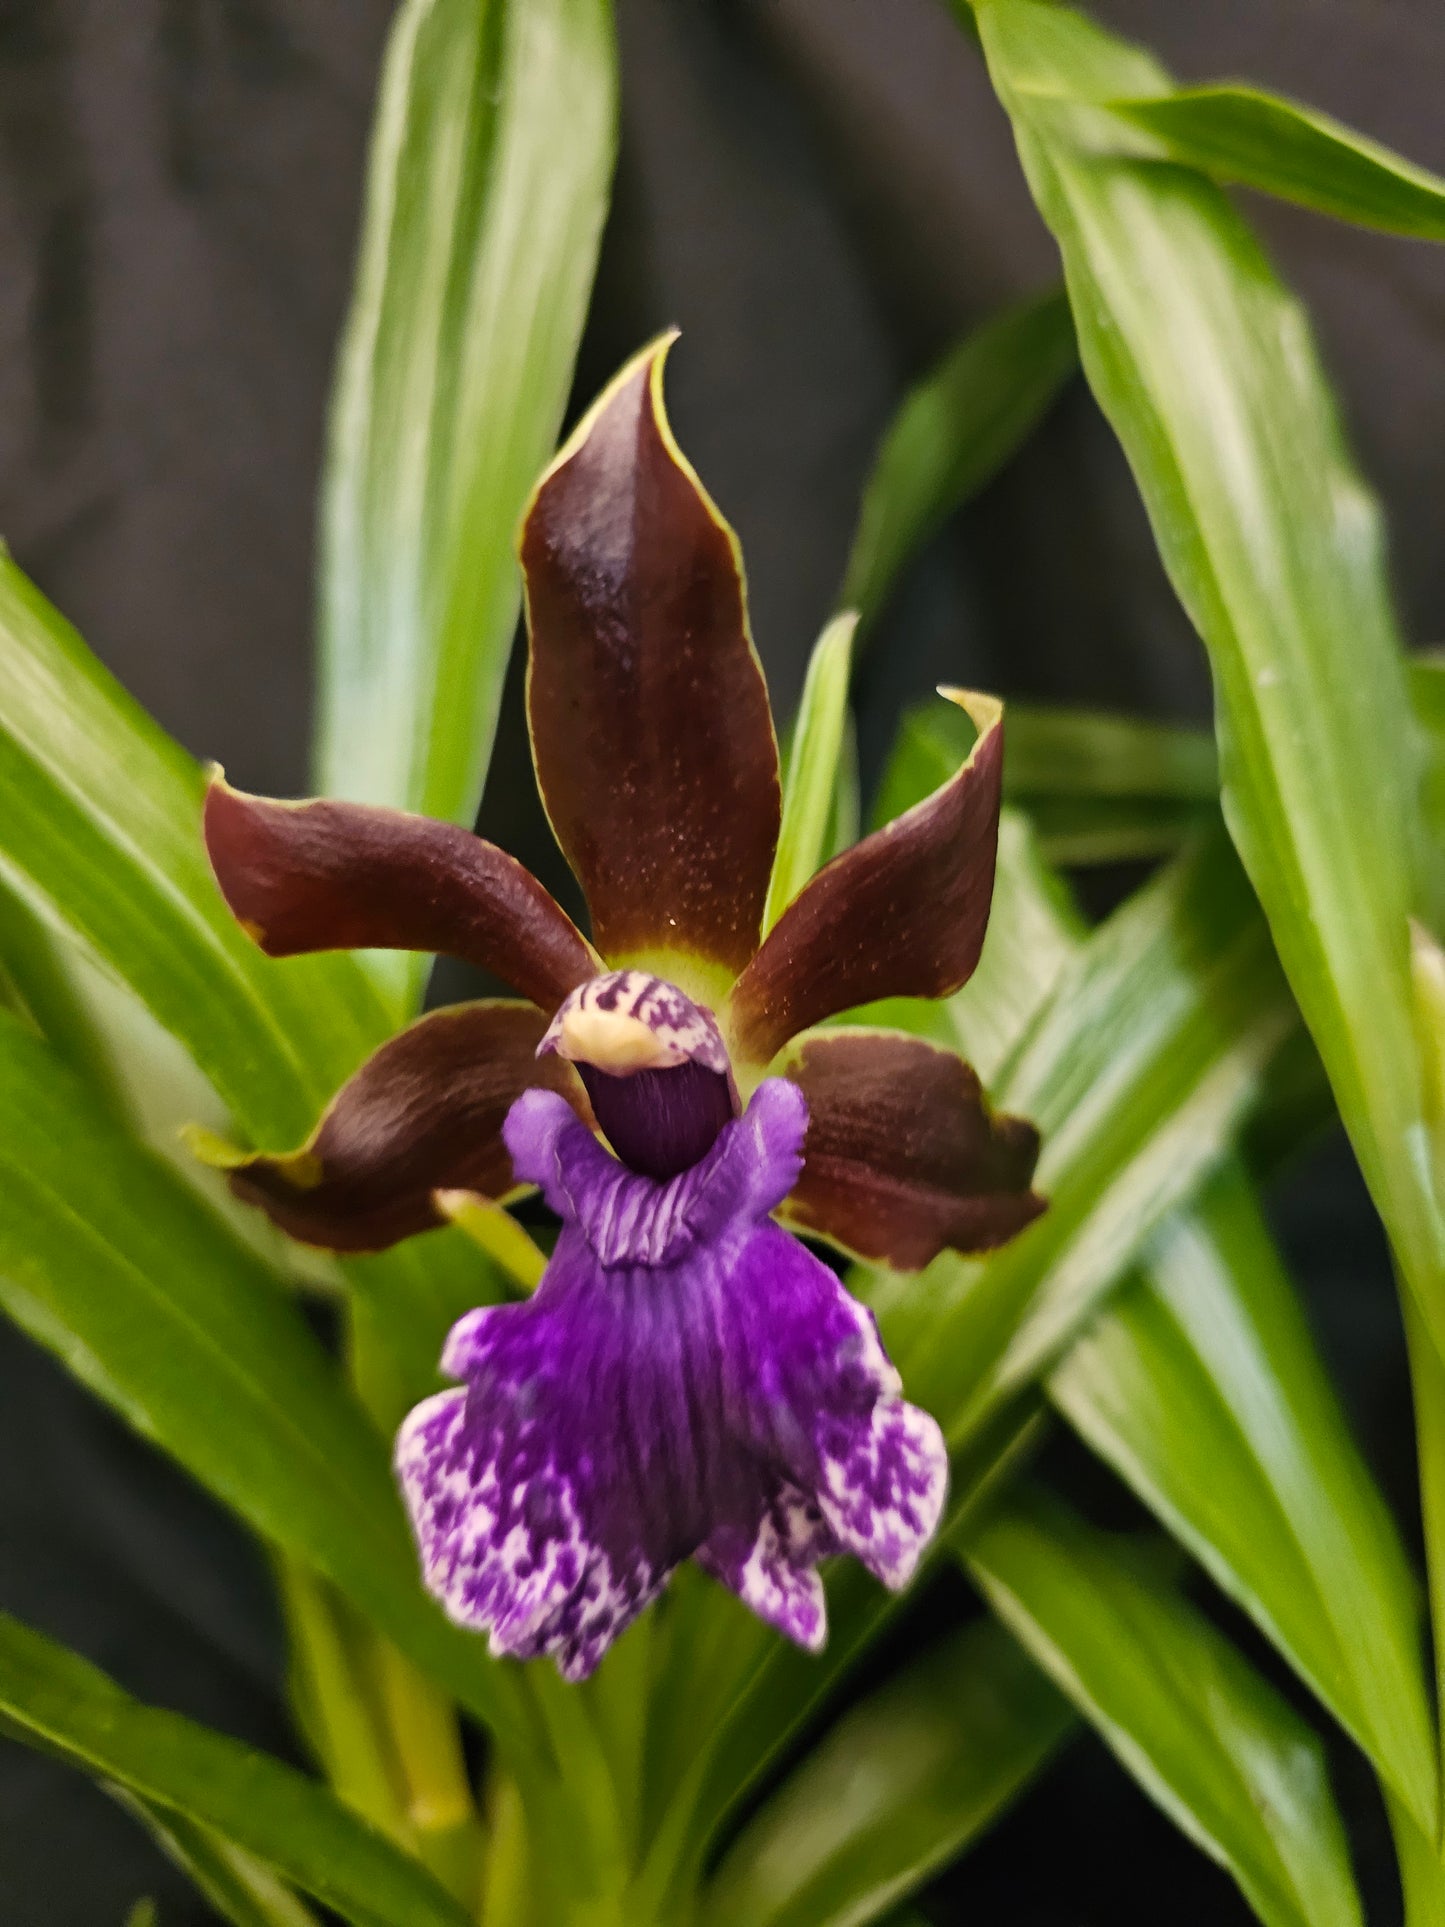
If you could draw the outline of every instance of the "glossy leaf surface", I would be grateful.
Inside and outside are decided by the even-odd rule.
[[[1067,1704],[999,1624],[985,1619],[945,1638],[863,1699],[816,1745],[730,1849],[710,1883],[702,1915],[707,1927],[855,1927],[878,1918],[985,1830],[1054,1753],[1073,1723]]]
[[[818,638],[809,663],[785,769],[781,826],[762,923],[764,936],[832,850],[827,845],[837,809],[841,768],[846,754],[848,730],[848,695],[857,614],[849,612],[835,618]]]
[[[394,1848],[320,1786],[281,1762],[177,1715],[142,1704],[79,1656],[6,1615],[0,1615],[0,1721],[7,1730],[99,1779],[117,1783],[153,1808],[210,1826],[359,1927],[461,1927],[468,1917],[418,1864]]]
[[[182,1048],[252,1142],[292,1144],[304,1139],[334,1091],[392,1028],[386,1005],[354,957],[341,955],[273,961],[259,951],[232,917],[211,875],[200,833],[204,780],[201,770],[119,687],[60,616],[6,558],[0,556],[0,783],[6,803],[0,827],[0,880],[137,999]],[[399,1363],[397,1400],[402,1405],[434,1387],[436,1359],[447,1323],[469,1304],[479,1261],[461,1239],[439,1232],[422,1252],[410,1246],[351,1271]],[[183,1114],[164,1121],[171,1133],[187,1120]]]
[[[908,1385],[958,1442],[1063,1348],[1154,1227],[1187,1197],[1221,1155],[1259,1090],[1263,1071],[1295,1019],[1257,907],[1220,831],[1158,876],[1094,933],[1059,980],[1047,1009],[994,1086],[995,1103],[1036,1123],[1044,1143],[1035,1184],[1050,1206],[1039,1221],[982,1267],[945,1255],[926,1275],[927,1290],[904,1291],[897,1280],[880,1281],[877,1303],[886,1337]]]
[[[1314,209],[1333,218],[1399,234],[1438,241],[1445,238],[1445,181],[1323,113],[1252,87],[1222,84],[1172,90],[1153,97],[1111,100],[1108,114],[1145,138],[1137,144],[1142,155],[1192,167],[1218,181],[1250,187]]]
[[[140,1432],[156,1441],[261,1535],[326,1573],[410,1655],[525,1743],[514,1682],[497,1672],[476,1643],[449,1629],[416,1584],[414,1553],[390,1475],[386,1446],[359,1411],[280,1283],[160,1161],[142,1149],[38,1039],[8,1018],[0,1022],[0,1116],[27,1121],[23,1136],[9,1129],[0,1140],[5,1210],[0,1216],[0,1306]]]
[[[1371,1756],[1426,1830],[1434,1825],[1435,1781],[1432,1725],[1421,1657],[1416,1583],[1387,1510],[1361,1461],[1247,1182],[1233,1163],[1214,1180],[1192,1213],[1165,1232],[1145,1269],[1109,1302],[1049,1378],[1049,1396],[1096,1452],[1108,1461],[1255,1620]]]
[[[1029,1653],[1090,1721],[1139,1783],[1205,1851],[1230,1871],[1267,1927],[1356,1927],[1362,1919],[1342,1827],[1331,1799],[1320,1740],[1210,1623],[1125,1542],[1098,1532],[1038,1491],[1023,1489],[1004,1500],[982,1529],[970,1535],[962,1556],[991,1604]]]
[[[1437,1346],[1445,1347],[1445,1230],[1423,1146],[1421,1074],[1410,995],[1407,921],[1421,894],[1416,751],[1396,630],[1387,595],[1376,509],[1350,460],[1303,312],[1279,285],[1252,234],[1217,186],[1188,169],[1081,153],[1060,130],[1060,104],[1168,93],[1168,78],[1151,59],[1065,10],[1021,0],[981,0],[975,14],[994,83],[1011,117],[1032,191],[1062,250],[1086,374],[1134,469],[1171,581],[1208,647],[1214,675],[1224,809],[1405,1275]]]
[[[202,772],[128,697],[8,559],[0,557],[0,781],[7,802],[0,832],[0,872],[14,889],[135,991],[159,1022],[179,1038],[245,1129],[288,1137],[305,1133],[326,1097],[389,1027],[382,1003],[352,958],[308,958],[279,968],[261,955],[232,919],[211,876],[200,837]]]
[[[617,86],[610,5],[603,0],[407,0],[392,29],[375,119],[359,265],[336,381],[323,499],[321,579],[322,678],[315,779],[323,792],[422,812],[470,827],[476,813],[521,596],[513,542],[526,497],[551,452],[568,395],[611,181]],[[408,959],[402,982],[419,989],[424,965]]]
[[[150,1804],[114,1786],[109,1789],[120,1804],[139,1818],[168,1858],[186,1873],[221,1918],[235,1927],[317,1927],[316,1916],[265,1863],[190,1818]]]
[[[839,599],[839,609],[859,611],[864,630],[874,619],[902,568],[945,519],[990,480],[1024,441],[1077,364],[1073,328],[1066,299],[1055,292],[1007,310],[964,337],[943,361],[909,392],[885,435],[866,489]]]
[[[1276,1256],[1238,1170],[1227,1169],[1196,1208],[1160,1234],[1167,1257],[1136,1275],[1097,1313],[1048,1380],[1064,1413],[1262,1627],[1420,1812],[1434,1808],[1433,1768],[1418,1646],[1416,1589],[1392,1523],[1352,1443]],[[989,943],[1008,939],[1007,967],[990,968],[989,946],[972,984],[949,1004],[961,1044],[990,1060],[1007,1050],[1029,1021],[1028,994],[1042,998],[1079,945],[1081,928],[1042,867],[1012,858],[1002,864]],[[932,747],[931,729],[951,721],[941,706],[909,718],[890,769],[895,806],[928,786],[950,746]],[[1379,1629],[1369,1642],[1351,1636],[1360,1622]]]

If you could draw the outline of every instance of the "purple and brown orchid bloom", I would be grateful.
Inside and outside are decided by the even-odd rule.
[[[1003,749],[1000,706],[960,695],[980,729],[968,761],[933,796],[823,867],[765,934],[761,926],[780,823],[779,759],[767,692],[750,636],[738,544],[674,441],[661,400],[666,340],[640,353],[603,393],[536,487],[520,537],[530,644],[527,695],[536,773],[552,826],[587,898],[590,942],[520,863],[467,831],[414,815],[337,801],[269,802],[213,782],[204,819],[209,856],[231,910],[271,956],[353,946],[443,952],[486,968],[521,994],[426,1014],[381,1048],[347,1083],[299,1152],[245,1157],[230,1182],[296,1238],[339,1251],[375,1250],[444,1221],[437,1194],[466,1190],[501,1202],[534,1185],[561,1219],[561,1234],[534,1297],[469,1313],[449,1335],[441,1368],[460,1384],[423,1402],[402,1426],[396,1460],[430,1586],[456,1620],[489,1632],[494,1653],[551,1656],[577,1679],[690,1556],[792,1639],[816,1649],[826,1633],[818,1560],[850,1551],[890,1587],[905,1583],[937,1525],[948,1459],[935,1421],[904,1401],[871,1316],[785,1224],[870,1260],[917,1269],[945,1248],[978,1252],[1008,1239],[1043,1208],[1030,1188],[1038,1138],[1026,1122],[990,1114],[972,1069],[920,1039],[827,1021],[883,996],[943,997],[965,983],[978,961],[992,896]]]

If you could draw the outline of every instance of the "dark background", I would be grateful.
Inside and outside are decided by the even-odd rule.
[[[315,492],[327,381],[350,270],[370,99],[390,6],[373,0],[0,0],[0,534],[108,664],[186,745],[260,791],[304,788]],[[757,636],[781,709],[794,701],[806,652],[836,585],[869,452],[903,385],[963,327],[1056,272],[979,64],[936,0],[620,0],[624,93],[622,157],[577,400],[664,322],[685,328],[669,377],[676,427],[746,547]],[[277,1634],[262,1571],[231,1524],[11,1332],[0,1330],[0,1602],[79,1646],[140,1693],[282,1750]],[[865,770],[874,771],[899,707],[944,674],[1019,695],[1207,717],[1203,655],[1172,601],[1117,448],[1077,383],[1024,455],[923,559],[885,626],[861,687]],[[1435,530],[1445,490],[1445,254],[1261,204],[1256,211],[1287,274],[1310,300],[1365,469],[1386,499],[1403,622],[1414,642],[1445,640],[1445,558]],[[1008,1921],[1026,1927],[1245,1921],[1232,1887],[1156,1816],[1096,1743],[1086,1742],[929,1900],[937,1921]],[[1445,171],[1445,25],[1433,0],[1109,0],[1098,12],[1151,43],[1187,77],[1244,76],[1298,94]],[[1411,1531],[1408,1401],[1385,1255],[1347,1154],[1334,1142],[1282,1187],[1275,1214],[1370,1455]],[[0,1918],[11,1927],[97,1927],[154,1891],[167,1927],[207,1917],[130,1822],[77,1778],[6,1745],[0,1748]],[[483,814],[487,830],[553,877],[522,749],[514,691]],[[1342,1748],[1338,1773],[1375,1919],[1395,1916],[1388,1849],[1367,1779]]]

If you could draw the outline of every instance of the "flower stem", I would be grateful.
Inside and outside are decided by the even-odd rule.
[[[275,1559],[280,1597],[289,1635],[292,1698],[310,1746],[338,1795],[388,1836],[411,1848],[411,1828],[401,1794],[397,1766],[360,1667],[352,1632],[343,1622],[341,1606],[324,1582],[284,1554]]]
[[[487,1927],[533,1927],[524,1800],[514,1778],[501,1767],[495,1767],[490,1777],[487,1796],[488,1850],[478,1896],[477,1917]]]
[[[388,1641],[371,1636],[371,1657],[390,1734],[396,1748],[405,1787],[406,1813],[418,1855],[457,1898],[468,1899],[476,1892],[484,1838],[467,1774],[455,1706]]]
[[[475,1894],[484,1836],[467,1775],[455,1705],[387,1641],[358,1624],[355,1649],[375,1707],[380,1736],[393,1761],[399,1800],[410,1847],[452,1892],[469,1900]],[[396,1369],[363,1306],[353,1305],[348,1334],[347,1367],[356,1394],[381,1431],[391,1432],[400,1395]]]

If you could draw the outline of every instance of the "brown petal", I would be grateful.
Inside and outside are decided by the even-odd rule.
[[[302,1242],[344,1252],[376,1251],[447,1221],[432,1199],[437,1190],[463,1190],[499,1199],[517,1188],[500,1128],[513,1101],[531,1084],[561,1090],[590,1124],[590,1110],[575,1074],[560,1058],[534,1056],[547,1020],[530,1005],[497,999],[433,1011],[387,1042],[343,1085],[305,1147],[288,1155],[207,1154],[209,1162],[226,1164],[235,1194],[264,1210],[283,1229]]]
[[[958,773],[915,807],[833,859],[808,883],[783,914],[732,991],[730,1011],[732,1038],[741,1056],[766,1064],[789,1038],[839,1012],[889,996],[941,997],[961,987],[975,969],[986,930],[994,880],[1003,756],[1002,705],[993,698],[942,690],[973,717],[980,734]]]
[[[662,372],[670,337],[641,352],[603,393],[540,482],[524,522],[521,545],[530,635],[528,703],[538,781],[554,831],[587,896],[597,945],[610,963],[681,951],[739,971],[757,945],[780,817],[778,758],[765,682],[748,630],[742,562],[736,539],[675,443],[663,408]]]
[[[232,789],[217,772],[206,796],[204,827],[208,853],[223,894],[234,915],[268,954],[278,957],[319,950],[369,948],[443,952],[487,969],[549,1012],[570,990],[603,968],[593,949],[540,883],[514,858],[464,829],[420,815],[328,799],[293,803],[255,797]]]
[[[1005,1242],[1038,1216],[1046,1204],[1029,1189],[1039,1149],[1038,1132],[1024,1119],[991,1113],[973,1069],[952,1053],[908,1036],[861,1029],[841,1029],[799,1039],[783,1065],[784,1074],[801,1086],[810,1112],[802,1176],[782,1211],[789,1223],[839,1244],[857,1256],[905,1270],[921,1268],[946,1247],[966,1252],[985,1251]]]

